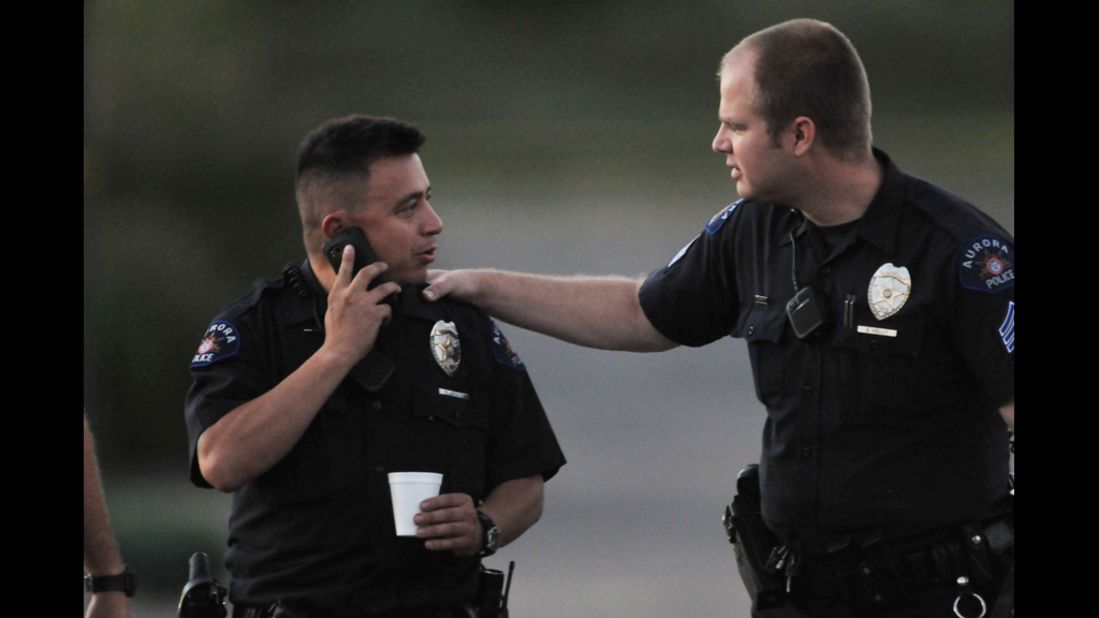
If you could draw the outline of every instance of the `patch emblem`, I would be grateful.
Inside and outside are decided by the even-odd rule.
[[[240,345],[239,334],[235,326],[228,321],[218,320],[210,325],[204,335],[192,359],[190,367],[194,368],[207,366],[213,363],[235,355],[239,351]]]
[[[497,325],[493,322],[492,345],[493,355],[499,363],[520,372],[525,372],[526,368],[523,362],[518,355],[511,347],[507,339]]]
[[[1009,301],[1006,315],[998,331],[1003,342],[1008,352],[1013,354],[1014,348],[1014,301]]]
[[[994,236],[982,236],[969,243],[963,248],[960,265],[960,281],[964,287],[974,290],[995,293],[1012,288],[1014,280],[1014,262],[1013,251],[1010,245]]]
[[[911,277],[907,267],[896,267],[891,263],[885,263],[872,276],[868,289],[868,303],[875,317],[880,321],[897,313],[907,301],[911,288]]]
[[[430,334],[430,345],[433,357],[438,365],[448,376],[452,376],[459,366],[461,358],[461,346],[455,323],[439,320],[434,324]]]
[[[712,235],[718,233],[733,212],[744,200],[740,199],[729,205],[713,216],[705,226],[706,232]]]

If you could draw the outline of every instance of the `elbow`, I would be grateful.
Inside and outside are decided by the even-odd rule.
[[[539,492],[531,505],[529,512],[529,525],[532,526],[540,520],[544,511],[544,492]]]
[[[233,493],[245,483],[233,477],[231,471],[227,470],[227,466],[215,460],[211,461],[210,460],[204,461],[200,457],[199,464],[200,472],[205,480],[213,487],[219,491],[226,493]]]
[[[205,435],[200,437],[197,452],[198,465],[200,474],[213,488],[225,493],[232,493],[245,484],[246,480],[242,478],[237,467],[231,464],[224,455],[213,448],[204,440]]]
[[[544,511],[544,481],[541,475],[537,475],[531,480],[532,490],[532,498],[529,505],[527,516],[529,521],[527,528],[531,527],[540,520]]]

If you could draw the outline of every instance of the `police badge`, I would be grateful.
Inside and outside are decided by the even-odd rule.
[[[906,267],[897,267],[890,263],[885,263],[872,276],[868,289],[868,303],[875,317],[880,321],[895,314],[901,309],[908,299],[911,287],[911,275]]]
[[[434,324],[430,334],[430,344],[433,357],[439,366],[448,376],[452,376],[459,366],[461,358],[460,342],[455,323],[439,320]]]

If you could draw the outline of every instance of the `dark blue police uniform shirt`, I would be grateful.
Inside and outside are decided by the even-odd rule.
[[[281,598],[379,609],[428,602],[448,603],[468,600],[476,586],[477,559],[458,559],[450,552],[428,552],[421,541],[395,538],[387,478],[388,471],[436,471],[444,474],[442,493],[467,493],[479,501],[501,482],[538,474],[549,480],[565,461],[527,372],[495,324],[476,308],[456,301],[422,302],[418,286],[402,291],[392,326],[381,331],[376,348],[396,369],[376,393],[351,376],[339,385],[298,442],[281,461],[234,493],[226,562],[231,574],[230,598],[237,604],[265,605]],[[209,487],[198,467],[195,444],[203,431],[235,408],[269,391],[295,370],[322,345],[326,297],[305,264],[311,291],[303,298],[281,278],[256,281],[250,294],[231,305],[213,321],[191,363],[193,382],[184,406],[190,440],[191,480],[200,487]],[[430,332],[438,320],[455,323],[462,351],[457,369],[448,376],[431,355]]]
[[[1005,507],[1009,459],[1006,428],[997,408],[1014,399],[1014,255],[1011,236],[990,218],[956,196],[899,170],[882,151],[874,151],[884,170],[884,181],[865,214],[833,248],[797,210],[742,199],[715,215],[698,236],[666,266],[653,272],[641,288],[640,301],[647,317],[663,335],[680,344],[699,346],[729,335],[747,340],[757,395],[767,409],[760,470],[765,521],[793,547],[807,553],[821,552],[846,540],[877,536],[900,537],[963,521],[994,517]],[[831,320],[804,341],[798,339],[787,319],[785,306],[794,294],[792,261],[796,251],[798,286],[810,285],[820,292]],[[872,311],[870,301],[896,312],[878,317]]]

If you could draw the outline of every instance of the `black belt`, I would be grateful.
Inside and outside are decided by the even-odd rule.
[[[848,602],[865,602],[877,607],[906,603],[931,586],[939,584],[953,584],[960,575],[977,576],[983,582],[995,578],[997,574],[990,572],[974,573],[979,566],[974,558],[976,550],[966,544],[978,532],[982,533],[1002,528],[1004,518],[983,525],[955,526],[899,541],[877,541],[824,554],[806,555],[794,554],[793,563],[787,573],[790,577],[790,589],[793,597],[840,598]],[[996,565],[988,565],[987,571],[995,569]],[[1006,550],[996,550],[997,555]]]
[[[273,614],[274,606],[264,607],[237,605],[234,604],[232,618],[267,618]]]
[[[458,606],[431,606],[401,607],[379,612],[364,612],[357,614],[363,618],[464,618],[471,615],[470,609],[463,605]],[[275,605],[265,607],[241,605],[234,605],[232,618],[270,618],[274,615]]]

